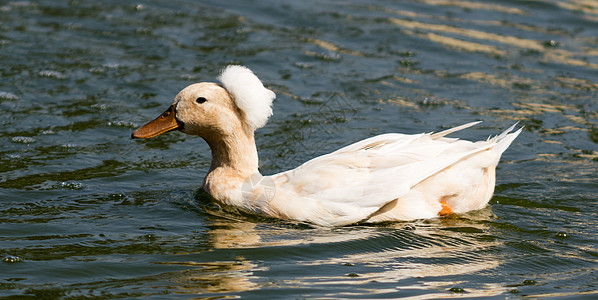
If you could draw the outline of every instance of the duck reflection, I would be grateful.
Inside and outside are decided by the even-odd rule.
[[[439,290],[438,298],[449,288],[458,284],[467,284],[466,281],[455,281],[455,277],[476,274],[501,266],[503,259],[495,249],[501,245],[501,241],[492,235],[490,226],[493,215],[490,207],[461,217],[384,224],[373,226],[354,226],[338,228],[322,228],[303,224],[285,223],[278,221],[252,221],[242,215],[225,213],[218,209],[211,211],[206,217],[205,222],[208,229],[205,233],[211,249],[207,252],[187,254],[190,261],[173,263],[192,268],[174,274],[178,283],[175,293],[201,294],[210,293],[234,293],[261,289],[263,285],[290,286],[326,286],[332,284],[361,285],[365,288],[369,283],[392,284],[394,289],[424,289]],[[468,295],[497,295],[505,292],[506,288],[489,283],[475,289],[468,285]],[[275,283],[268,279],[270,272],[279,272],[280,261],[291,269],[302,270],[296,278],[278,278]],[[421,278],[417,287],[413,286],[413,278]],[[322,268],[329,271],[323,273],[314,271]],[[347,276],[348,272],[354,272],[358,276]],[[373,291],[364,288],[364,295]]]
[[[427,289],[438,290],[438,293],[427,294],[422,298],[445,298],[451,295],[445,292],[455,286],[464,285],[468,287],[467,296],[490,296],[504,294],[510,289],[497,283],[486,282],[482,284],[470,282],[466,279],[500,266],[506,259],[499,254],[502,241],[491,234],[491,229],[488,221],[494,218],[492,210],[488,207],[482,210],[462,216],[406,223],[390,223],[379,229],[396,242],[373,251],[360,251],[342,256],[304,262],[305,265],[345,264],[362,266],[359,272],[339,275],[325,278],[318,276],[301,279],[317,285],[321,282],[331,282],[355,285],[366,285],[371,282],[394,284],[397,290],[407,290],[411,289],[422,290]],[[417,285],[413,285],[413,278],[419,278]],[[455,281],[455,278],[464,279]],[[409,283],[403,286],[402,282]]]
[[[182,294],[226,293],[248,291],[256,289],[260,286],[251,280],[257,278],[253,274],[254,270],[260,269],[258,265],[247,260],[239,256],[236,260],[230,261],[202,262],[187,262],[167,263],[171,265],[188,266],[190,269],[169,274],[167,279],[170,283],[170,287],[174,289],[173,293]]]

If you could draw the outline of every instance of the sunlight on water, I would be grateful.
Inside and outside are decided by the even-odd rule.
[[[0,2],[0,106],[3,112],[0,153],[0,296],[44,299],[185,298],[404,298],[408,299],[471,298],[590,298],[598,296],[597,276],[598,176],[598,6],[595,1],[476,1],[444,0],[391,1],[173,1],[151,0],[142,3],[38,0]],[[498,168],[496,193],[486,208],[463,215],[431,220],[327,228],[254,216],[218,206],[200,188],[210,164],[210,149],[201,139],[174,133],[146,141],[130,140],[131,131],[163,111],[181,88],[198,81],[214,81],[222,66],[239,63],[250,67],[277,94],[270,123],[256,132],[262,174],[272,174],[295,167],[312,158],[376,134],[435,132],[479,119],[484,122],[454,136],[481,141],[518,121],[525,130],[504,154]]]

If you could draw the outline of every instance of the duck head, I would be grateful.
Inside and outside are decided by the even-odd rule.
[[[274,93],[263,86],[262,82],[247,68],[240,66],[229,66],[222,71],[218,79],[223,84],[205,82],[189,85],[177,94],[172,105],[158,117],[134,131],[131,136],[140,139],[151,138],[170,131],[178,130],[186,134],[199,135],[209,143],[214,140],[224,137],[237,136],[240,131],[252,136],[255,129],[263,127],[272,113],[271,104],[275,97]]]

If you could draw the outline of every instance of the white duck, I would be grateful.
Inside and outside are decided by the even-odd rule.
[[[241,66],[229,66],[222,71],[219,79],[222,85],[206,82],[194,84],[185,88],[175,97],[174,102],[162,115],[133,132],[132,138],[151,138],[171,130],[178,130],[188,134],[201,136],[208,144],[212,153],[212,165],[203,183],[204,190],[217,200],[225,204],[237,207],[249,212],[279,218],[310,222],[324,226],[341,226],[359,222],[395,221],[437,217],[454,213],[462,213],[483,208],[492,196],[495,184],[495,168],[502,154],[522,130],[511,133],[513,126],[498,136],[484,141],[473,142],[443,137],[448,134],[474,125],[478,122],[463,125],[434,134],[428,133],[410,135],[394,133],[380,135],[355,143],[329,154],[314,158],[295,169],[269,176],[261,176],[258,170],[258,158],[253,131],[265,125],[272,113],[271,104],[275,97],[249,69]]]

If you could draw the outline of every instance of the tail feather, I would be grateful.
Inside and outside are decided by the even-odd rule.
[[[496,145],[494,148],[502,154],[510,145],[515,138],[521,133],[523,127],[514,132],[512,132],[519,123],[518,121],[507,129],[498,135],[494,137],[489,137],[487,141],[492,141],[496,143]],[[475,125],[481,123],[481,121],[477,121],[458,126],[436,133],[430,135],[433,139],[437,139],[445,136],[449,134]]]
[[[496,150],[500,153],[502,154],[510,145],[513,141],[521,132],[523,128],[523,127],[519,128],[516,132],[512,132],[515,128],[518,123],[519,122],[517,122],[499,135],[490,140],[495,140],[496,144],[497,145],[493,148]]]

